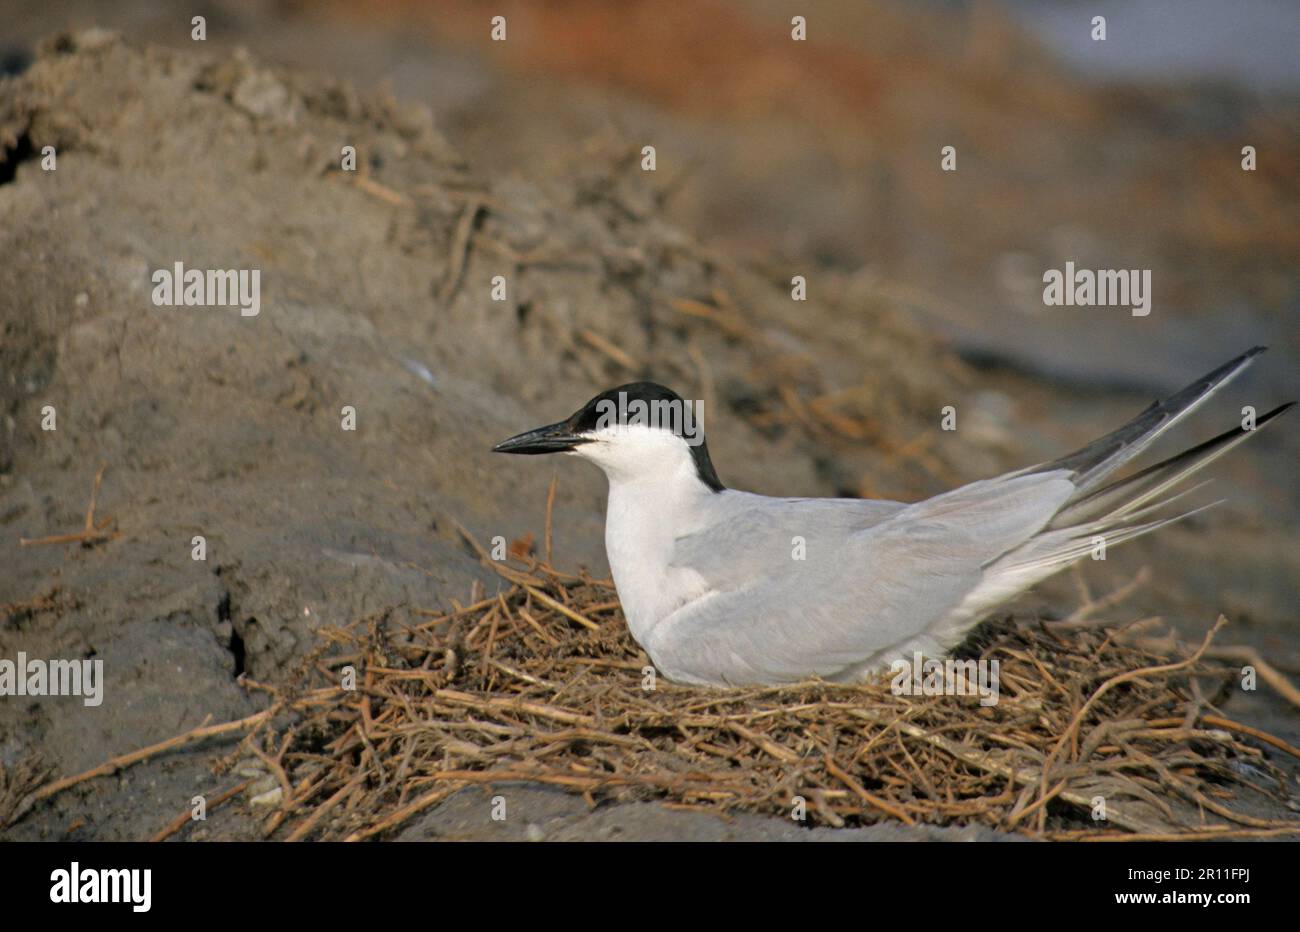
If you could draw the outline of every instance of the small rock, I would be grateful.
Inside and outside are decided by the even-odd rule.
[[[281,802],[283,796],[283,792],[281,787],[277,785],[272,789],[254,796],[249,802],[250,806],[257,808],[270,808],[278,806]]]
[[[231,99],[233,103],[254,117],[276,119],[288,122],[293,119],[293,98],[288,88],[269,72],[259,70],[244,76],[235,89]]]
[[[248,778],[256,778],[264,776],[266,772],[265,768],[261,761],[255,758],[248,758],[239,762],[236,767],[236,773],[240,776]]]

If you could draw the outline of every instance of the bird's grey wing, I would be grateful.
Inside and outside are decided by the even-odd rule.
[[[903,503],[860,499],[791,498],[781,499],[730,491],[716,503],[707,530],[675,539],[672,568],[689,568],[704,577],[710,591],[730,591],[790,569],[792,561],[821,560],[855,534],[875,526],[909,507]]]
[[[669,677],[691,682],[735,684],[800,680],[814,674],[831,679],[886,652],[913,645],[924,648],[926,631],[942,622],[982,580],[985,566],[1039,532],[1075,489],[1063,472],[988,479],[900,509],[865,527],[842,534],[845,518],[830,518],[825,510],[760,506],[677,542],[675,563],[698,571],[706,585],[705,594],[680,609],[650,631],[645,647]],[[807,539],[806,559],[797,560],[790,541],[797,535]],[[817,519],[834,527],[819,534]]]

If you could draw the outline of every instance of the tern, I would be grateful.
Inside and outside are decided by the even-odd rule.
[[[678,683],[707,686],[779,685],[815,677],[834,682],[861,681],[916,653],[937,659],[958,646],[976,624],[1020,593],[1105,546],[1126,542],[1201,510],[1160,517],[1152,514],[1180,496],[1169,491],[1281,414],[1291,403],[1128,477],[1114,481],[1113,474],[1247,367],[1265,348],[1257,346],[1146,410],[1127,424],[1065,457],[963,486],[917,503],[841,498],[780,498],[727,489],[718,478],[698,424],[679,413],[690,404],[656,382],[635,382],[600,393],[566,420],[520,434],[493,447],[495,452],[518,454],[564,453],[592,461],[604,471],[609,484],[605,539],[608,561],[630,632],[664,676]]]

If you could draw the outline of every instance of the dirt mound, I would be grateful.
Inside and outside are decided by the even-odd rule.
[[[635,378],[655,378],[707,403],[711,444],[725,480],[760,491],[859,492],[867,469],[898,477],[889,494],[931,490],[951,464],[925,440],[965,374],[924,336],[881,305],[847,308],[815,292],[791,314],[790,277],[738,268],[658,218],[656,178],[639,170],[639,146],[612,139],[567,173],[542,182],[477,176],[439,135],[426,111],[324,79],[263,66],[244,53],[227,59],[134,45],[94,30],[49,41],[29,70],[0,84],[0,333],[0,606],[0,655],[103,658],[106,700],[95,710],[69,699],[0,704],[0,766],[15,768],[39,750],[47,767],[70,774],[203,721],[241,718],[260,707],[235,678],[274,679],[316,646],[321,631],[394,606],[439,607],[474,583],[498,584],[457,539],[453,518],[485,541],[538,526],[547,474],[491,459],[493,441],[570,411],[598,390]],[[24,831],[133,838],[188,798],[201,774],[198,759],[184,758],[125,777],[116,788],[90,784],[24,823]],[[180,262],[188,269],[259,269],[260,313],[244,317],[237,308],[156,306],[152,274]],[[565,553],[603,573],[600,482],[566,483],[556,510],[556,535]],[[106,463],[90,535],[62,545],[41,540],[82,528],[92,481]],[[357,148],[357,172],[340,170],[343,147]],[[507,301],[493,301],[493,276],[503,276]],[[46,146],[57,152],[57,169],[43,170]],[[205,538],[206,560],[193,560],[195,537]],[[355,410],[356,430],[343,430],[344,407]],[[54,409],[56,430],[42,430],[46,407]],[[995,453],[966,445],[968,461]]]

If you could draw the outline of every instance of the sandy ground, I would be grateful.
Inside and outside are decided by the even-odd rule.
[[[986,311],[1000,300],[962,280],[997,261],[969,259],[944,287],[970,290],[971,302],[914,283],[927,243],[958,235],[918,214],[887,265],[852,269],[844,256],[864,246],[861,228],[820,229],[816,217],[891,217],[857,209],[831,210],[843,172],[810,172],[797,209],[739,214],[737,207],[809,156],[768,148],[746,171],[733,170],[748,146],[779,131],[780,113],[698,140],[710,116],[617,86],[557,96],[567,76],[527,77],[352,23],[345,8],[290,42],[265,6],[223,22],[256,52],[189,44],[149,5],[125,4],[106,17],[129,33],[83,32],[48,42],[29,68],[19,51],[86,15],[81,5],[16,6],[12,79],[0,90],[0,243],[8,260],[0,265],[0,654],[103,658],[107,701],[95,710],[70,700],[0,701],[0,766],[36,761],[64,775],[201,723],[244,716],[261,705],[235,678],[271,681],[315,642],[317,628],[392,606],[438,607],[494,581],[457,540],[457,521],[483,540],[540,532],[547,483],[559,474],[556,553],[602,573],[603,482],[584,466],[502,463],[486,451],[495,440],[566,414],[598,389],[647,373],[709,401],[711,449],[727,484],[763,492],[914,497],[1058,453],[1112,426],[1150,399],[1259,339],[1279,345],[1198,428],[1201,437],[1232,424],[1239,402],[1266,406],[1294,396],[1296,287],[1286,243],[1241,271],[1240,316],[1184,309],[1171,342],[1074,319],[1065,331]],[[1193,638],[1224,611],[1234,623],[1222,640],[1253,645],[1283,670],[1299,671],[1296,431],[1263,434],[1216,473],[1232,504],[1087,570],[1094,591],[1105,592],[1148,564],[1155,578],[1124,611],[1161,614]],[[15,838],[139,838],[150,834],[214,785],[215,746],[157,760],[60,796],[8,831]],[[537,830],[551,837],[787,837],[790,825],[747,818],[734,825],[645,805],[591,816],[539,790]],[[262,313],[152,305],[150,272],[180,259],[193,268],[262,268]],[[718,155],[674,195],[638,171],[626,136],[608,130],[611,111],[621,127],[644,125]],[[811,429],[782,413],[781,384],[875,419],[875,433],[854,438]],[[20,546],[18,541],[79,529],[99,465],[108,464],[96,509],[120,535],[106,543]],[[1270,693],[1234,697],[1233,714],[1300,741],[1297,717]],[[406,837],[478,836],[463,794],[406,831]],[[1076,599],[1067,579],[1023,599],[1017,612],[1066,615]],[[256,824],[234,805],[188,837],[256,837]],[[789,262],[826,270],[808,302],[790,313]],[[744,309],[742,333],[682,311],[682,302]],[[1188,255],[1178,262],[1189,292],[1233,266]],[[970,415],[952,436],[934,433],[932,413],[953,402]],[[361,183],[337,169],[344,144],[364,152]],[[492,276],[509,277],[509,301],[489,299]],[[387,77],[396,92],[355,90],[339,73],[368,86]],[[40,170],[42,146],[58,147],[58,171]],[[373,60],[399,62],[398,77],[366,71]],[[356,407],[358,430],[340,430],[342,406]],[[56,407],[58,430],[40,430],[43,405]],[[193,536],[207,538],[207,560],[190,559]],[[782,238],[781,225],[816,231],[807,239]]]

